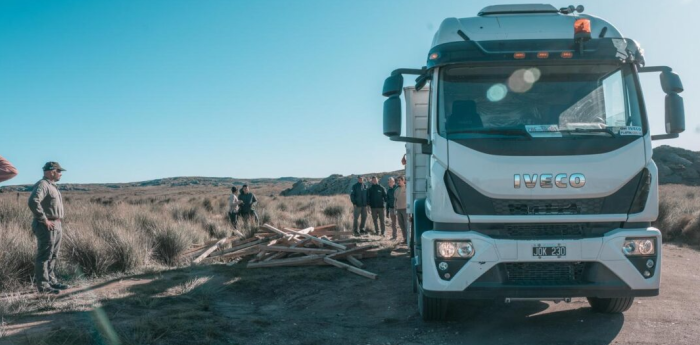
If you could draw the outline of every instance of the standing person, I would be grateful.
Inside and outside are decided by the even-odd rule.
[[[239,214],[244,221],[248,221],[251,215],[253,216],[257,225],[259,222],[259,218],[254,208],[254,206],[257,202],[255,195],[249,191],[248,185],[244,184],[241,189],[240,200],[242,202],[240,206]]]
[[[371,179],[371,185],[367,192],[368,196],[368,201],[372,214],[372,218],[375,229],[375,234],[380,235],[379,231],[381,227],[381,235],[384,236],[385,232],[385,224],[384,205],[387,200],[387,194],[385,188],[378,184],[378,178],[374,175]],[[377,223],[378,219],[380,223]]]
[[[58,282],[55,275],[55,268],[63,231],[62,224],[64,216],[63,200],[56,184],[61,178],[64,169],[56,162],[48,162],[43,166],[44,177],[34,185],[33,189],[28,201],[28,205],[34,217],[32,224],[32,229],[37,238],[37,252],[35,270],[35,283],[39,293],[47,293],[58,294],[59,290],[68,289],[67,285]]]
[[[353,205],[353,235],[359,236],[361,232],[363,233],[367,230],[365,229],[367,217],[367,189],[364,183],[364,180],[362,176],[358,176],[357,183],[352,186],[352,189],[350,194],[350,198]],[[358,230],[358,219],[361,215],[361,224]]]
[[[408,226],[407,207],[407,202],[405,180],[404,176],[399,176],[397,179],[398,186],[394,190],[394,203],[396,210],[396,217],[402,232],[404,242],[408,243],[407,242],[407,230]]]
[[[396,218],[395,199],[394,193],[396,188],[397,188],[394,177],[390,177],[388,181],[389,187],[387,191],[387,203],[386,201],[387,209],[387,216],[389,216],[391,222],[392,232],[392,240],[396,240],[397,232]]]
[[[4,158],[5,157],[0,156],[0,182],[6,181],[11,179],[15,177],[18,173],[17,169],[8,161]]]
[[[231,189],[231,194],[229,198],[229,211],[228,213],[229,219],[234,228],[238,228],[237,227],[238,214],[240,206],[243,202],[238,199],[239,190],[234,186]]]

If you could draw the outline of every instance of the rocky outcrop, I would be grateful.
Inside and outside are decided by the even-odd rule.
[[[281,196],[308,195],[326,195],[349,194],[353,185],[357,182],[358,175],[364,177],[368,184],[370,176],[378,176],[380,184],[387,188],[389,178],[404,174],[403,170],[381,173],[374,174],[354,175],[345,176],[338,174],[334,174],[316,183],[313,183],[307,180],[301,180],[296,182],[292,187],[281,192]]]
[[[680,184],[697,186],[700,185],[700,152],[695,152],[680,148],[664,145],[654,149],[653,158],[658,167],[659,175],[659,183],[664,184]]]

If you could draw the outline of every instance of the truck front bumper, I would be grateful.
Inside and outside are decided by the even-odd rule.
[[[655,296],[659,293],[661,258],[661,234],[657,228],[640,229],[619,229],[608,232],[602,237],[574,239],[549,239],[531,240],[495,239],[474,231],[457,232],[453,231],[425,231],[421,238],[422,248],[421,281],[419,285],[425,295],[430,297],[475,299],[508,297],[515,298],[543,298],[592,297],[605,298],[647,296]],[[435,241],[471,241],[475,249],[475,255],[468,260],[448,260],[437,258]],[[631,258],[623,253],[622,246],[627,238],[655,238],[655,256]],[[532,247],[566,246],[566,254],[561,256],[534,256]],[[445,261],[449,269],[441,270],[438,265]],[[653,267],[646,267],[645,262],[653,259]],[[643,275],[646,270],[650,277]]]

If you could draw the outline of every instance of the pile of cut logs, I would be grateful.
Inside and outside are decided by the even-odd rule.
[[[246,268],[254,268],[292,266],[331,265],[371,279],[377,279],[377,274],[362,269],[365,265],[359,260],[377,256],[376,245],[358,245],[355,239],[349,237],[342,232],[334,231],[335,225],[331,225],[301,229],[284,228],[278,229],[268,224],[264,224],[254,236],[246,239],[239,232],[237,236],[212,241],[192,248],[183,253],[181,257],[186,260],[190,260],[194,264],[206,262],[225,261],[231,266],[249,258]],[[341,262],[342,259],[348,263]]]

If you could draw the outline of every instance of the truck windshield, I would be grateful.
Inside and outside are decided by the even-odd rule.
[[[438,129],[441,135],[453,139],[484,138],[523,138],[523,133],[529,134],[531,138],[545,137],[608,138],[643,135],[643,127],[632,69],[628,66],[610,65],[581,65],[577,66],[546,66],[516,67],[512,66],[482,67],[451,66],[443,69],[440,76]]]

